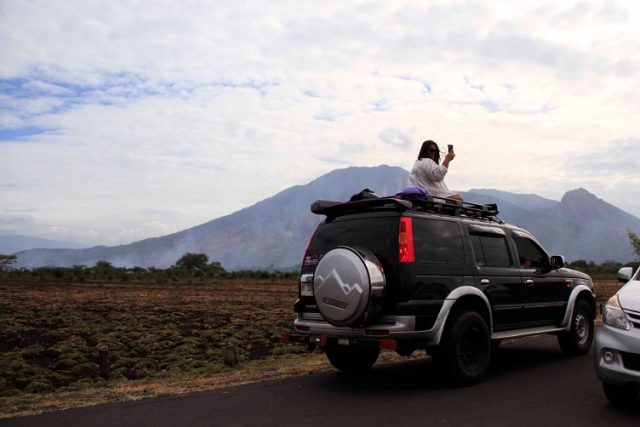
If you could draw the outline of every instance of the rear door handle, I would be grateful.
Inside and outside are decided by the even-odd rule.
[[[534,285],[534,281],[532,279],[529,279],[525,280],[526,287],[527,286],[532,286]]]
[[[488,279],[481,279],[481,285],[486,285],[484,286],[490,285],[490,280]]]

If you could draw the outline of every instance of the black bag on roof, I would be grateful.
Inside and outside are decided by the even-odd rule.
[[[355,194],[348,200],[351,201],[370,199],[373,199],[378,198],[373,191],[368,188],[364,189],[358,193]]]

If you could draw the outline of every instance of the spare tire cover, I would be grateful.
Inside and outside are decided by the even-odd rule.
[[[326,253],[320,260],[314,273],[314,296],[319,310],[324,319],[336,326],[349,326],[368,320],[381,309],[385,285],[384,273],[379,261],[370,251],[348,247],[337,247]]]

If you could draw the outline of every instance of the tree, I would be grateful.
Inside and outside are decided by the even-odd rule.
[[[219,262],[214,261],[210,263],[209,263],[207,267],[207,273],[214,276],[220,275],[226,273],[226,271]]]
[[[9,270],[11,265],[17,261],[17,256],[13,255],[6,255],[0,254],[0,271],[2,271]]]
[[[95,265],[90,271],[94,278],[99,279],[103,279],[112,280],[117,270],[110,261],[102,260],[98,260]]]
[[[207,266],[209,260],[207,254],[197,253],[192,253],[188,252],[180,258],[175,265],[178,268],[183,268],[192,273],[192,272],[204,270]]]
[[[634,232],[629,229],[628,230],[628,236],[635,255],[635,261],[640,261],[640,237]]]
[[[580,259],[569,263],[568,267],[573,269],[585,272],[589,270],[591,268],[590,267],[587,261],[582,259]]]
[[[111,262],[104,260],[100,260],[95,264],[95,268],[99,270],[105,270],[107,271],[115,269]]]

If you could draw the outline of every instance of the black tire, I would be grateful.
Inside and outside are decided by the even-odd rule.
[[[585,300],[580,300],[575,304],[571,320],[571,327],[570,331],[562,333],[558,335],[558,341],[561,348],[564,353],[569,356],[585,355],[589,350],[592,343],[594,332],[594,325],[593,314],[590,306]]]
[[[344,373],[354,374],[366,372],[375,364],[381,350],[377,347],[343,346],[335,344],[331,344],[326,347],[326,354],[328,359],[333,366]]]
[[[614,406],[625,407],[631,407],[636,403],[638,392],[638,387],[630,385],[617,385],[602,383],[602,386],[605,394],[610,403]]]
[[[491,350],[490,332],[486,322],[479,313],[472,311],[454,313],[452,318],[448,321],[446,330],[441,343],[434,355],[434,361],[446,370],[455,385],[464,386],[478,383],[485,376],[490,362]]]

